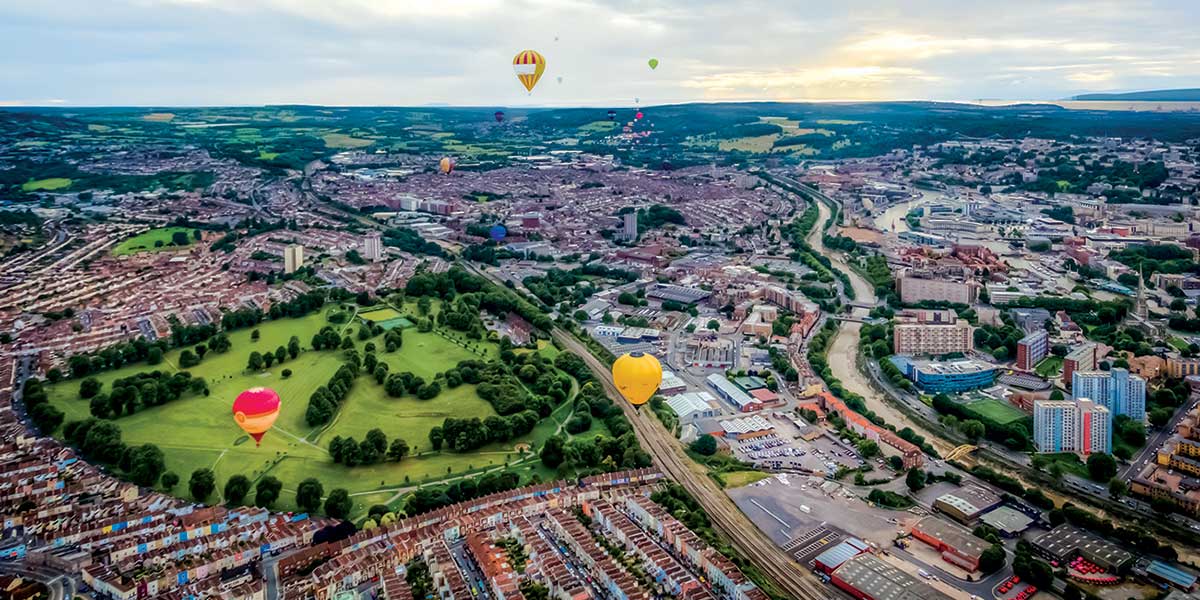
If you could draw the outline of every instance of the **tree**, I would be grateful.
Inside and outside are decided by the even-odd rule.
[[[1118,499],[1125,495],[1128,491],[1128,485],[1123,481],[1115,477],[1109,480],[1109,493],[1114,499]]]
[[[353,502],[349,496],[348,491],[342,488],[337,488],[331,491],[325,502],[325,513],[328,517],[343,519],[347,517],[353,506]]]
[[[367,432],[364,442],[370,445],[379,456],[383,456],[387,452],[388,448],[386,435],[378,428],[374,428]]]
[[[960,423],[959,427],[959,431],[971,441],[977,441],[985,434],[986,429],[983,423],[977,420],[969,419]]]
[[[706,324],[706,328],[713,331],[717,331],[720,326],[720,322],[714,319],[710,319]]]
[[[1060,401],[1064,399],[1064,395],[1062,391],[1058,389],[1054,389],[1051,393],[1049,397],[1050,401]]]
[[[241,474],[236,474],[229,478],[224,488],[223,494],[226,501],[231,504],[241,504],[247,494],[251,488],[251,481],[245,476]]]
[[[555,435],[547,439],[540,452],[540,458],[543,464],[552,469],[559,467],[565,460],[564,450],[565,442],[563,436]]]
[[[1006,553],[1003,545],[997,543],[990,546],[981,553],[979,563],[979,570],[985,575],[991,574],[1000,569],[1005,565],[1006,559]]]
[[[905,482],[908,488],[914,492],[923,489],[926,483],[926,473],[917,467],[911,467],[906,474]]]
[[[165,470],[165,460],[162,452],[155,444],[145,444],[137,448],[130,450],[130,456],[129,473],[132,481],[141,486],[152,487],[158,480],[160,476]]]
[[[880,452],[879,446],[873,441],[863,439],[857,445],[857,449],[863,459],[869,459],[877,456]]]
[[[707,434],[703,434],[691,443],[689,447],[693,451],[704,456],[710,456],[716,453],[717,449],[717,443],[715,438],[711,435]]]
[[[189,491],[193,498],[199,502],[204,502],[212,493],[216,488],[215,476],[212,470],[207,468],[195,469],[191,475],[189,482]]]
[[[193,367],[200,363],[200,359],[191,349],[186,349],[181,352],[179,359],[179,366],[185,369]]]
[[[888,457],[888,463],[890,467],[894,470],[898,472],[903,469],[903,459],[899,456],[894,455]]]
[[[161,363],[163,358],[163,352],[161,348],[157,346],[152,346],[148,349],[146,362],[150,365],[156,365]]]
[[[293,374],[292,370],[289,368],[284,368],[281,372],[281,376],[285,379],[290,378]]]
[[[282,482],[274,476],[267,475],[261,478],[257,483],[255,487],[255,506],[259,507],[268,508],[274,504],[277,500],[282,487]]]
[[[257,351],[253,351],[249,356],[247,365],[247,369],[253,371],[261,371],[264,367],[264,359],[263,354]]]
[[[300,352],[300,342],[297,336],[292,336],[288,342],[287,351],[288,355],[293,359],[297,357]]]
[[[1087,467],[1090,478],[1098,482],[1104,482],[1113,478],[1117,472],[1117,465],[1115,460],[1111,455],[1104,453],[1094,453],[1089,456],[1087,460]]]
[[[260,330],[256,329],[254,329],[251,334],[251,341],[255,342],[259,340],[261,336]]]
[[[172,490],[178,483],[180,478],[176,473],[169,471],[161,475],[160,482],[163,488],[168,491]]]
[[[299,507],[309,513],[315,512],[320,506],[324,491],[322,484],[316,478],[307,478],[300,483],[297,489],[296,496],[296,502]]]
[[[84,399],[89,399],[95,396],[102,389],[102,385],[95,377],[88,377],[81,382],[79,396]]]
[[[190,238],[187,232],[181,231],[176,231],[172,233],[171,240],[173,245],[180,246],[187,246],[190,242]]]
[[[388,458],[393,461],[399,461],[409,453],[409,447],[406,441],[401,438],[397,438],[392,441],[387,453]]]

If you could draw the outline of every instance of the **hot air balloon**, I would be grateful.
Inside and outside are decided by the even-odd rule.
[[[503,121],[505,116],[503,111],[497,111],[493,114],[495,119],[498,123]]]
[[[644,114],[640,111],[638,111],[635,115],[635,120],[639,120],[643,118]]]
[[[659,63],[658,59],[654,58],[650,58],[648,61],[648,64],[651,69],[654,70],[656,69]]]
[[[656,358],[648,354],[640,352],[632,352],[619,357],[612,366],[614,382],[624,398],[634,406],[639,406],[647,402],[659,387],[662,379],[662,366]]]
[[[489,230],[489,237],[494,241],[498,242],[504,239],[507,234],[507,230],[505,226],[501,224],[494,224]]]
[[[260,445],[263,435],[272,427],[278,416],[281,402],[277,393],[272,389],[261,387],[255,387],[247,390],[238,395],[233,404],[232,410],[236,424],[256,441],[256,446]]]
[[[455,162],[452,158],[448,157],[443,157],[439,163],[439,171],[443,174],[449,174],[453,170],[455,166]]]
[[[513,60],[514,71],[517,77],[530,94],[545,70],[546,64],[544,57],[538,52],[531,50],[524,50],[516,55]]]
[[[609,110],[607,113],[607,117],[609,121],[611,121],[615,120],[616,112],[615,110]]]

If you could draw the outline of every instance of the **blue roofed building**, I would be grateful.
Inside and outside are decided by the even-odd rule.
[[[851,537],[844,540],[815,557],[813,563],[813,567],[823,573],[829,574],[847,561],[854,557],[871,550],[865,541]]]
[[[977,360],[967,359],[944,361],[917,360],[906,356],[894,355],[888,359],[908,378],[924,391],[930,393],[957,393],[991,386],[994,382],[999,369],[996,365]]]
[[[1191,592],[1195,588],[1197,581],[1197,576],[1174,565],[1160,561],[1152,560],[1146,569],[1147,575],[1152,579],[1161,581],[1186,592]]]

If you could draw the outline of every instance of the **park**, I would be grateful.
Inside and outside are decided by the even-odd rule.
[[[561,402],[527,434],[464,452],[433,448],[428,434],[448,417],[484,419],[498,414],[476,391],[477,385],[444,386],[433,398],[420,399],[411,394],[392,398],[369,372],[358,376],[330,422],[313,427],[305,420],[309,397],[341,368],[349,343],[361,355],[373,344],[379,361],[391,374],[409,372],[430,382],[463,361],[495,362],[500,354],[498,342],[472,338],[446,327],[417,328],[412,323],[423,320],[417,301],[397,306],[364,307],[329,305],[304,317],[273,320],[226,332],[232,347],[226,352],[205,352],[198,364],[182,370],[180,356],[194,361],[195,345],[167,351],[158,365],[139,363],[93,375],[104,393],[111,392],[113,381],[158,370],[168,375],[184,370],[208,383],[206,394],[184,394],[178,399],[114,418],[126,445],[156,444],[163,452],[167,471],[177,474],[182,481],[168,492],[187,498],[187,479],[196,469],[212,469],[217,486],[209,501],[221,501],[221,486],[232,476],[242,474],[254,482],[269,474],[284,483],[281,495],[271,508],[296,511],[295,489],[304,478],[317,478],[326,490],[345,488],[355,503],[350,516],[362,516],[373,504],[397,505],[404,494],[420,484],[451,481],[468,474],[512,470],[525,478],[552,479],[556,473],[539,462],[535,451],[549,437],[560,432],[572,414],[572,401]],[[279,418],[258,446],[236,426],[231,414],[231,403],[239,393],[255,386],[275,389],[282,399]],[[340,436],[364,439],[371,429],[380,429],[389,440],[404,439],[410,449],[405,458],[349,467],[334,462],[329,451],[331,440]],[[90,418],[89,401],[80,396],[81,379],[74,378],[47,387],[51,403],[64,412],[66,423]],[[248,369],[247,358],[252,352],[269,353],[288,345],[293,335],[301,341],[298,354],[257,370]],[[338,348],[315,350],[309,341],[325,327],[332,327],[344,341]],[[403,343],[391,353],[384,350],[384,325],[403,329]],[[517,353],[536,352],[552,360],[558,351],[543,340],[537,349],[515,349]],[[441,308],[441,301],[432,303],[425,322],[432,322]],[[572,379],[570,397],[579,389]],[[253,490],[243,502],[253,503]],[[604,430],[599,424],[588,435]]]

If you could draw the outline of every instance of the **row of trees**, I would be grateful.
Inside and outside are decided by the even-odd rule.
[[[57,429],[62,423],[65,417],[62,411],[50,404],[48,396],[43,383],[40,379],[30,377],[24,383],[22,389],[22,399],[29,417],[42,433],[48,435]]]
[[[89,400],[89,411],[96,418],[116,418],[123,414],[130,415],[144,408],[159,406],[178,399],[186,393],[208,395],[208,386],[203,378],[193,377],[186,371],[169,374],[158,370],[145,373],[139,373],[112,381],[112,391],[107,395],[101,392],[102,386],[96,379],[90,377],[83,380],[80,387],[80,397]]]
[[[334,374],[326,385],[317,388],[310,397],[305,416],[307,424],[311,426],[323,425],[331,421],[336,409],[345,398],[352,387],[357,374],[356,369],[349,364],[343,364]]]
[[[331,441],[329,451],[334,462],[348,466],[368,465],[375,464],[384,460],[399,461],[409,454],[410,450],[408,443],[403,438],[395,438],[389,446],[386,434],[380,429],[376,428],[369,431],[360,443],[352,437],[335,436]]]
[[[428,435],[433,450],[439,450],[443,447],[460,452],[465,452],[474,450],[493,442],[503,442],[529,434],[540,420],[538,414],[529,410],[506,416],[489,416],[481,420],[477,417],[467,418],[446,418],[442,425],[431,428]]]
[[[285,360],[294,359],[298,356],[301,351],[300,343],[298,337],[292,336],[289,341],[287,347],[280,345],[272,352],[261,353],[257,351],[252,351],[248,358],[247,369],[253,371],[260,371],[265,368],[269,368],[276,363],[282,364]]]

